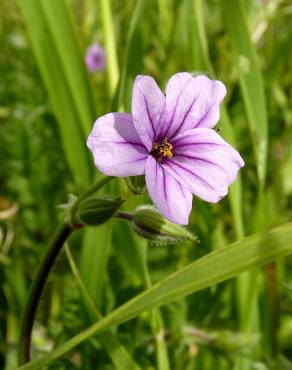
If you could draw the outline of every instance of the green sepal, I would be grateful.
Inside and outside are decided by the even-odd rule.
[[[104,223],[111,218],[124,201],[124,200],[119,197],[103,196],[93,197],[85,199],[80,205],[77,212],[77,217],[80,221],[80,223],[85,225],[94,226],[99,225]]]
[[[145,176],[133,176],[125,178],[126,183],[131,192],[136,195],[140,195],[142,194],[145,187]]]

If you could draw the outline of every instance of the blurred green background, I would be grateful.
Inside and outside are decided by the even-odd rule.
[[[0,321],[0,369],[13,370],[17,365],[17,344],[21,317],[30,285],[37,268],[47,240],[52,234],[62,215],[59,206],[67,201],[67,193],[78,194],[99,177],[86,146],[86,139],[96,117],[111,111],[130,111],[132,83],[137,74],[152,75],[163,89],[172,74],[181,71],[203,73],[223,81],[228,90],[218,126],[223,137],[239,150],[246,164],[228,196],[218,204],[210,205],[195,198],[189,227],[197,236],[200,243],[162,246],[153,246],[134,234],[126,222],[118,221],[77,233],[70,239],[67,254],[62,252],[51,274],[39,308],[33,336],[33,357],[41,356],[65,341],[96,320],[96,308],[105,314],[169,274],[205,254],[230,242],[259,231],[269,229],[290,220],[292,215],[292,3],[288,0],[52,0],[0,0]],[[292,369],[292,259],[287,258],[262,269],[242,274],[238,278],[211,287],[152,312],[146,312],[112,331],[112,337],[93,337],[47,367],[51,369],[103,369],[216,370],[226,369],[249,370]],[[88,72],[84,63],[86,48],[96,42],[106,49],[106,70],[93,73]],[[129,210],[149,201],[146,195],[132,195],[123,179],[106,189],[108,193],[122,195],[127,201],[124,209]],[[165,336],[159,339],[157,328],[164,327]],[[80,274],[71,274],[75,259]],[[88,304],[83,294],[90,296]],[[80,288],[79,275],[84,283]]]

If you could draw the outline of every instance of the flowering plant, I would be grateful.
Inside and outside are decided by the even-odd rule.
[[[183,228],[180,224],[187,225],[192,206],[192,193],[209,202],[217,202],[227,194],[229,185],[235,180],[237,172],[244,164],[240,154],[213,130],[220,117],[220,104],[226,93],[225,86],[219,81],[213,81],[204,76],[193,77],[190,73],[177,73],[168,82],[165,96],[158,87],[153,78],[146,76],[138,76],[134,83],[132,105],[132,113],[111,113],[101,117],[96,121],[86,143],[93,154],[96,167],[106,175],[77,198],[72,195],[65,207],[65,220],[51,240],[32,285],[25,310],[21,329],[19,359],[20,364],[30,359],[30,345],[33,323],[39,298],[50,270],[63,244],[74,230],[87,226],[95,226],[106,222],[114,216],[131,222],[134,230],[140,235],[157,243],[187,241],[196,242],[195,236]],[[109,196],[103,197],[93,195],[116,176],[126,177],[146,174],[146,184],[149,194],[158,210],[150,206],[139,207],[133,214],[117,210],[123,203],[123,199]]]
[[[132,176],[145,174],[147,187],[149,194],[157,208],[166,218],[175,223],[182,224],[187,224],[192,206],[192,193],[208,202],[217,202],[227,194],[229,185],[235,180],[238,171],[244,164],[240,154],[213,130],[220,117],[220,104],[226,94],[226,88],[220,81],[212,80],[203,75],[195,77],[188,73],[177,73],[168,81],[165,97],[152,77],[146,76],[138,76],[134,83],[132,98],[132,114],[126,113],[110,113],[101,117],[96,121],[93,129],[89,136],[87,143],[93,154],[96,167],[105,174],[111,176]]]

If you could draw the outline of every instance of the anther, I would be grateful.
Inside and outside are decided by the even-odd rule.
[[[169,143],[167,138],[165,138],[159,143],[154,143],[152,147],[152,149],[149,154],[153,156],[157,161],[157,162],[162,163],[163,159],[166,158],[172,158],[173,154],[172,151],[173,147],[172,144]]]

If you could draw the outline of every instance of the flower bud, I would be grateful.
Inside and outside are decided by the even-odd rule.
[[[113,216],[116,211],[121,205],[124,201],[119,197],[114,198],[109,196],[101,196],[97,197],[85,199],[80,205],[78,211],[77,216],[81,223],[86,225],[93,226],[99,225],[105,222]]]
[[[159,244],[164,243],[175,243],[189,240],[192,241],[196,241],[196,237],[184,227],[180,225],[172,223],[163,217],[155,207],[148,205],[144,205],[137,208],[133,214],[133,227],[136,232],[143,237],[149,239],[154,242]]]
[[[141,195],[145,186],[145,176],[133,176],[125,178],[126,182],[127,185],[131,192],[136,195]]]

